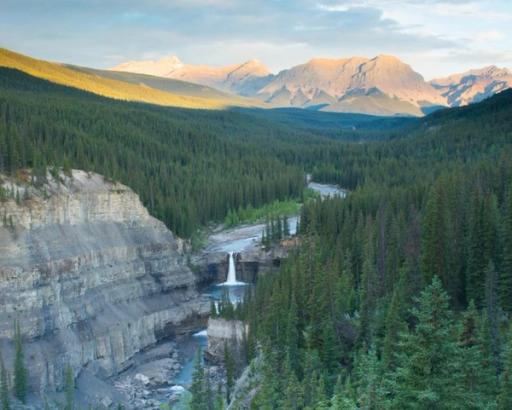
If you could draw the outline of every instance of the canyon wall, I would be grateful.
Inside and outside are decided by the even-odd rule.
[[[187,266],[180,241],[158,220],[150,216],[135,193],[121,184],[105,181],[102,176],[73,170],[71,175],[47,176],[48,181],[36,188],[27,176],[18,177],[16,182],[5,177],[0,178],[3,200],[0,204],[0,348],[7,364],[12,363],[13,349],[12,342],[15,320],[19,323],[23,339],[31,389],[37,392],[54,390],[62,387],[64,369],[70,365],[76,376],[85,369],[96,377],[107,378],[130,367],[132,357],[138,352],[204,319],[210,305],[198,296],[194,275]]]
[[[208,321],[207,333],[208,337],[208,343],[207,352],[210,357],[223,359],[225,350],[226,347],[232,350],[232,353],[241,347],[247,334],[248,330],[247,326],[243,321],[237,320],[228,320],[221,318],[214,318],[210,317]]]

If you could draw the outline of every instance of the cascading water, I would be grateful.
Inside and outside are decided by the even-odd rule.
[[[230,251],[229,254],[228,272],[227,276],[227,280],[221,285],[230,286],[243,285],[246,283],[237,281],[236,276],[236,268],[234,258],[234,252]]]
[[[237,282],[236,279],[236,268],[235,266],[233,252],[229,252],[229,262],[228,273],[226,283],[228,284],[232,284]]]

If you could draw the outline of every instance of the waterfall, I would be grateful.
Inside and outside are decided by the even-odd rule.
[[[229,262],[228,273],[227,277],[226,284],[236,284],[237,280],[236,279],[236,269],[234,259],[234,254],[233,252],[229,252]]]
[[[222,285],[228,286],[233,285],[243,285],[246,283],[237,281],[236,276],[236,268],[234,258],[234,252],[230,250],[229,255],[228,272],[227,276],[227,280]]]

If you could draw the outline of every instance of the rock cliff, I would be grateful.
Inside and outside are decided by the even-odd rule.
[[[207,328],[208,342],[207,352],[211,357],[223,359],[226,345],[230,350],[231,348],[232,353],[240,349],[247,334],[247,326],[241,320],[228,320],[221,318],[214,318],[210,317]]]
[[[75,376],[87,368],[87,373],[105,379],[129,368],[136,353],[184,329],[194,321],[204,319],[209,304],[201,299],[196,290],[195,277],[186,264],[179,240],[158,220],[150,216],[135,193],[121,184],[106,181],[100,175],[73,170],[71,175],[47,176],[47,183],[34,185],[26,174],[17,177],[16,182],[0,177],[2,200],[0,204],[0,346],[6,363],[12,363],[13,322],[17,319],[23,336],[31,390],[50,391],[62,387],[64,368],[71,365]]]

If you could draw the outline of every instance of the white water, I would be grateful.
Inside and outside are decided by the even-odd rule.
[[[245,282],[241,282],[237,281],[236,276],[236,269],[234,259],[234,252],[230,250],[229,254],[229,258],[228,271],[227,278],[226,282],[225,282],[220,285],[227,286],[236,286],[245,285]]]

